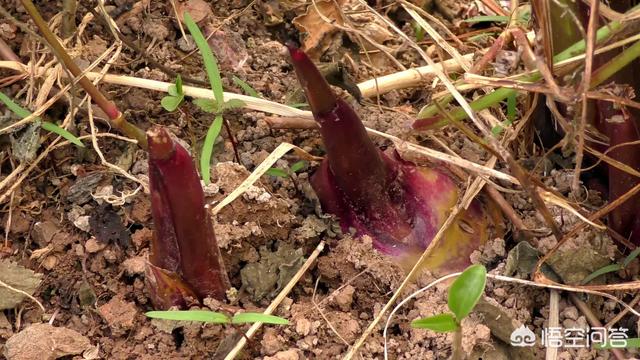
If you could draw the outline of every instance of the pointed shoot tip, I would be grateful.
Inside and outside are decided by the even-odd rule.
[[[316,66],[304,51],[300,50],[293,42],[289,41],[284,44],[287,47],[299,81],[304,90],[310,106],[313,113],[320,116],[334,109],[336,105],[336,96],[325,79]]]
[[[147,131],[147,136],[149,151],[149,155],[151,159],[158,160],[165,160],[171,157],[175,150],[175,146],[173,141],[170,136],[164,128],[158,127],[154,127]]]

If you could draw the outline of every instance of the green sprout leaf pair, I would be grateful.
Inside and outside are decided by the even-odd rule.
[[[151,311],[144,314],[148,317],[167,320],[186,321],[194,321],[219,324],[236,324],[255,323],[259,322],[267,324],[278,325],[287,325],[289,324],[288,320],[277,316],[251,312],[237,313],[232,317],[230,317],[225,314],[211,311],[201,310],[192,310],[188,311]]]
[[[472,265],[465,270],[454,282],[449,289],[448,300],[448,304],[449,310],[453,313],[445,313],[415,320],[410,324],[414,328],[428,329],[438,332],[452,332],[458,330],[463,319],[469,315],[479,300],[485,288],[486,282],[486,270],[484,266],[480,265]]]
[[[52,122],[42,121],[38,116],[35,119],[36,122],[40,122],[42,128],[48,131],[56,134],[64,138],[75,145],[79,147],[85,147],[81,140],[75,136],[65,129]],[[0,92],[0,101],[5,104],[9,110],[18,116],[24,118],[28,117],[33,113],[23,108],[16,103],[4,93]]]
[[[162,98],[161,103],[162,107],[167,111],[172,112],[176,110],[180,106],[184,100],[184,95],[181,76],[178,74],[175,84],[169,86],[168,91],[168,95]]]

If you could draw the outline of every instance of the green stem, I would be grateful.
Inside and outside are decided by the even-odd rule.
[[[517,89],[499,88],[492,92],[469,103],[470,107],[475,111],[479,111],[495,105],[504,100],[511,95],[517,93]],[[616,20],[600,28],[596,33],[596,45],[610,38],[621,30],[625,24]],[[554,56],[554,64],[584,53],[586,46],[586,40],[581,40]],[[463,108],[458,107],[450,113],[450,118],[454,120],[462,120],[468,117]],[[519,80],[529,82],[539,81],[542,77],[539,73],[535,73]],[[428,128],[434,128],[443,126],[449,123],[449,119],[443,119],[434,124],[430,124]],[[608,71],[597,77],[603,81],[614,73],[609,73]],[[627,11],[627,13],[640,9],[640,4]],[[612,69],[616,68],[612,64]],[[604,74],[608,74],[606,78]]]
[[[590,88],[593,88],[601,84],[634,60],[640,56],[640,41],[638,41],[618,55],[610,60],[605,64],[592,73]]]
[[[457,328],[454,333],[454,337],[452,345],[452,355],[451,360],[462,360],[464,359],[462,346],[462,326],[458,324]]]
[[[53,50],[56,56],[75,77],[79,77],[78,82],[83,89],[90,95],[92,99],[108,116],[113,126],[121,131],[125,134],[137,140],[140,147],[147,149],[147,142],[145,133],[134,125],[126,121],[115,104],[106,98],[94,85],[86,76],[81,77],[82,71],[76,64],[51,30],[31,0],[21,0],[22,4]]]

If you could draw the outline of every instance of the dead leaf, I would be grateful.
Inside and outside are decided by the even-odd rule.
[[[381,45],[387,41],[393,39],[393,34],[384,22],[366,10],[364,6],[356,0],[322,0],[308,5],[307,12],[303,15],[296,17],[292,23],[301,31],[306,33],[302,46],[303,50],[313,59],[317,60],[343,33],[333,23],[344,26],[350,26],[369,39]],[[354,42],[358,42],[357,36],[352,31],[345,34]],[[365,50],[371,50],[376,48],[364,39]],[[341,13],[348,17],[348,23],[342,18]],[[380,54],[381,59],[385,55]]]
[[[13,263],[7,260],[0,260],[0,280],[13,288],[21,290],[30,295],[32,295],[40,284],[42,275],[34,272],[29,269]],[[9,309],[13,308],[23,301],[26,296],[23,294],[2,286],[0,286],[0,310]]]
[[[303,41],[302,48],[312,59],[316,60],[328,49],[332,41],[339,31],[336,27],[324,20],[322,16],[336,22],[338,24],[343,25],[343,20],[340,15],[340,11],[335,5],[334,0],[326,0],[322,1],[317,1],[309,5],[305,14],[297,17],[293,20],[293,24],[301,31],[306,32],[306,36]],[[337,0],[338,5],[342,6],[347,0]],[[318,14],[318,9],[322,15]]]
[[[56,327],[46,324],[34,324],[9,338],[5,344],[3,354],[9,360],[29,360],[33,359],[52,360],[65,356],[79,354],[90,348],[91,344],[89,339],[76,331],[62,327]]]
[[[267,0],[258,2],[258,6],[260,7],[260,14],[262,15],[263,21],[266,26],[273,26],[278,25],[284,22],[285,17],[284,13],[295,9],[299,7],[304,5],[305,2],[301,0]]]

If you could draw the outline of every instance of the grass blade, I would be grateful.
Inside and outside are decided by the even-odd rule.
[[[471,23],[492,22],[502,23],[506,23],[510,20],[508,16],[476,16],[471,18],[463,20],[463,22]]]
[[[629,338],[623,339],[619,338],[615,340],[611,339],[604,344],[594,344],[594,348],[601,350],[605,349],[626,348],[640,348],[640,338]]]
[[[205,138],[200,159],[200,165],[201,175],[205,183],[205,184],[209,184],[211,175],[210,173],[211,157],[212,159],[213,148],[216,139],[220,133],[222,127],[223,121],[222,114],[217,114],[214,121],[208,130]]]
[[[224,101],[222,82],[220,73],[217,61],[212,52],[204,36],[188,12],[184,12],[184,21],[196,44],[202,56],[205,67],[213,92],[215,98],[219,107]]]
[[[257,91],[247,83],[241,79],[236,76],[233,76],[233,82],[241,88],[247,95],[258,98],[262,98],[261,97]]]
[[[624,267],[623,266],[619,264],[612,264],[605,266],[595,271],[586,277],[582,282],[583,285],[587,284],[593,280],[599,277],[608,273],[615,272],[620,270]]]
[[[46,130],[50,132],[54,133],[64,138],[74,144],[80,147],[85,147],[81,140],[69,132],[65,129],[53,123],[45,121],[41,123],[41,127]]]
[[[150,318],[155,318],[167,320],[186,321],[195,321],[213,323],[222,324],[231,322],[230,321],[229,317],[224,314],[205,310],[190,310],[186,311],[154,311],[146,312],[145,315]]]
[[[640,253],[640,247],[638,247],[629,254],[624,260],[622,264],[623,268],[625,268],[636,258],[637,258]]]
[[[64,138],[74,144],[80,147],[85,147],[81,140],[66,130],[55,124],[50,122],[43,121],[40,126],[47,131],[54,133]],[[6,105],[8,109],[18,116],[24,118],[29,116],[33,114],[16,103],[4,93],[0,92],[0,101]],[[42,121],[38,116],[33,120]]]
[[[0,92],[0,101],[1,101],[15,114],[20,117],[24,118],[32,114],[31,113],[31,112],[23,108],[16,103],[4,93]]]
[[[286,319],[277,316],[260,313],[245,312],[235,314],[232,319],[232,323],[235,324],[253,323],[260,322],[268,324],[283,325],[288,325],[289,321]]]

